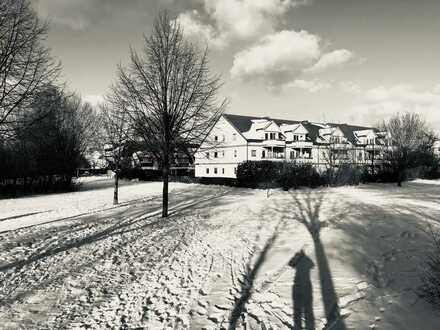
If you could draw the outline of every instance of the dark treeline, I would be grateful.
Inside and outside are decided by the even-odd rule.
[[[82,103],[80,97],[74,94],[68,94],[60,88],[50,85],[35,94],[29,107],[21,116],[20,124],[14,126],[8,139],[3,140],[0,144],[0,188],[2,193],[33,192],[46,192],[56,190],[65,190],[70,188],[76,169],[85,163],[84,155],[88,143],[92,138],[95,131],[94,127],[97,116],[90,106]]]

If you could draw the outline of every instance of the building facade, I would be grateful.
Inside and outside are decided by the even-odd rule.
[[[338,166],[345,164],[380,166],[383,161],[383,152],[387,148],[389,139],[386,134],[374,128],[344,124],[320,123],[314,123],[307,121],[297,121],[257,117],[224,114],[209,133],[207,137],[197,150],[195,157],[195,177],[202,177],[236,178],[237,167],[241,162],[250,161],[268,160],[275,161],[290,161],[300,163],[309,163],[320,169],[324,169],[330,166]]]
[[[435,156],[440,157],[440,140],[436,140],[433,144],[433,147],[432,147],[434,155],[437,155]]]

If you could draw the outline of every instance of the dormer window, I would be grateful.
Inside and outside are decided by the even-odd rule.
[[[265,140],[268,140],[269,138],[269,134],[267,133],[265,133]]]
[[[299,141],[299,136],[297,135],[293,135],[293,141]]]

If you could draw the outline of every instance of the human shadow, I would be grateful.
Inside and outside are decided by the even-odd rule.
[[[312,283],[310,277],[311,270],[314,266],[312,259],[307,256],[303,250],[296,253],[289,262],[288,265],[296,270],[296,271],[293,283],[292,294],[293,304],[294,308],[293,329],[298,330],[304,329],[309,330],[315,330],[315,321],[313,309],[313,304]],[[303,318],[305,321],[305,327],[303,327],[302,322]]]
[[[333,216],[322,222],[320,216],[321,208],[324,202],[325,192],[321,191],[313,193],[310,189],[309,191],[299,193],[295,192],[291,194],[295,206],[294,213],[294,217],[303,224],[305,225],[313,240],[320,281],[322,299],[324,307],[326,322],[325,329],[340,330],[345,330],[346,326],[344,321],[340,314],[340,309],[338,303],[338,299],[335,288],[333,279],[325,249],[320,237],[321,229],[325,226],[337,221],[342,215],[334,209],[330,210]]]

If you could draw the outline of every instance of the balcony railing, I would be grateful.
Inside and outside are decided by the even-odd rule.
[[[274,139],[270,139],[268,140],[263,140],[263,146],[270,147],[284,147],[286,143],[286,141],[284,140]]]
[[[264,155],[266,156],[261,158],[264,159],[269,159],[267,160],[276,159],[285,159],[285,154],[283,153],[272,154],[268,153],[270,154]]]
[[[294,141],[288,145],[291,147],[294,148],[309,148],[313,147],[313,142],[309,141]]]

